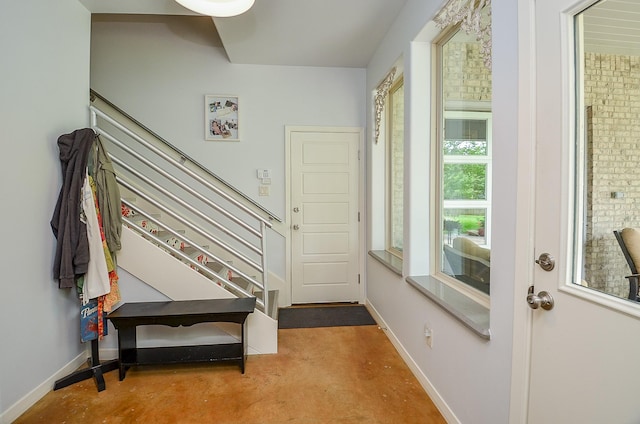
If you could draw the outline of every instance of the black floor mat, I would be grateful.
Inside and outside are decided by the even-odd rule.
[[[351,306],[309,307],[301,307],[283,308],[279,309],[278,322],[278,328],[283,329],[345,326],[376,325],[376,323],[366,308],[362,305],[353,305]]]

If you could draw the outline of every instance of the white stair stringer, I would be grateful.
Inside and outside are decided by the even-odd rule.
[[[173,300],[186,300],[230,298],[235,296],[207,278],[148,241],[131,229],[123,225],[121,241],[122,248],[117,257],[118,266],[161,293]],[[257,309],[247,318],[246,337],[249,354],[264,354],[277,353],[277,340],[278,322]],[[239,338],[238,326],[233,324],[216,324],[219,328]]]

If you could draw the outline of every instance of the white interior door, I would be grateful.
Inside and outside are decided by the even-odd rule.
[[[360,140],[360,131],[329,132],[293,131],[290,136],[291,242],[292,303],[351,302],[359,300],[358,266],[359,248],[358,225],[359,177],[358,151]]]
[[[585,255],[583,234],[588,234],[594,222],[606,216],[598,210],[614,205],[604,200],[602,208],[590,207],[590,186],[582,183],[582,175],[586,175],[598,160],[598,154],[576,146],[576,141],[586,136],[583,114],[588,102],[575,94],[581,90],[581,70],[576,75],[576,62],[581,69],[584,65],[583,52],[574,53],[574,41],[583,39],[580,32],[574,37],[575,15],[585,16],[582,12],[594,0],[536,0],[535,5],[536,33],[536,140],[535,258],[546,252],[555,257],[555,267],[548,272],[533,263],[534,295],[546,291],[554,298],[554,307],[549,311],[539,308],[532,311],[532,332],[528,423],[640,423],[640,381],[637,364],[640,357],[640,313],[639,304],[592,289],[600,281],[590,281],[585,275],[593,260]],[[613,230],[620,229],[626,222],[611,222],[611,228],[593,243],[610,243]],[[615,244],[609,244],[611,259],[600,265],[607,271],[621,253]],[[629,213],[636,221],[640,221],[640,204],[629,208]],[[609,0],[606,4],[633,5],[636,1]],[[607,131],[599,132],[595,131],[590,137],[610,137]],[[618,25],[632,14],[618,13]],[[582,167],[580,159],[589,154],[595,155]],[[640,115],[630,116],[638,128]],[[598,76],[610,76],[614,66]],[[625,88],[640,93],[638,86]],[[608,175],[600,174],[597,178],[607,179]],[[637,153],[629,152],[628,160]],[[528,307],[523,298],[522,308]],[[611,95],[605,90],[604,97]]]

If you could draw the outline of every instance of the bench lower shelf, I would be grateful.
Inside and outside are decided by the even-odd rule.
[[[243,348],[242,343],[231,343],[227,344],[203,345],[186,346],[154,347],[128,349],[124,349],[121,353],[121,361],[123,366],[162,364],[187,363],[208,362],[238,362],[243,369]]]

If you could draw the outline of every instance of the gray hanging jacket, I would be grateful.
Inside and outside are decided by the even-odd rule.
[[[53,269],[54,278],[59,280],[59,288],[74,288],[76,278],[86,273],[89,260],[89,252],[86,225],[81,219],[82,188],[86,172],[88,158],[96,136],[92,129],[86,128],[59,136],[57,144],[59,148],[63,182],[50,224],[54,235],[57,240]]]

